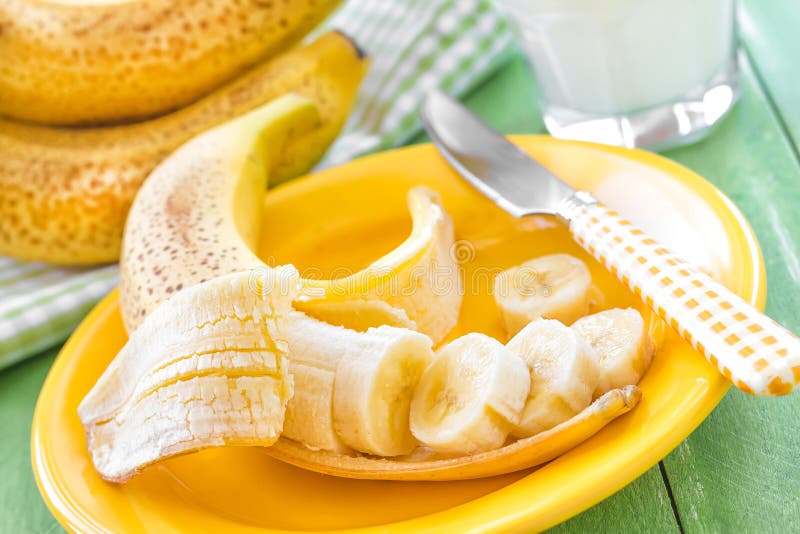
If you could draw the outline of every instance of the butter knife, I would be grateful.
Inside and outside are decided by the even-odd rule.
[[[504,210],[516,217],[538,214],[553,215],[568,226],[573,237],[579,244],[625,284],[737,387],[748,393],[767,396],[790,394],[800,381],[800,339],[713,279],[673,254],[646,233],[584,191],[577,191],[514,145],[456,100],[439,90],[427,94],[421,112],[423,125],[441,154],[460,175]]]

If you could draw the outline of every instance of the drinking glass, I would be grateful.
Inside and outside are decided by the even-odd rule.
[[[738,98],[738,79],[735,38],[735,0],[501,0],[503,4],[517,22],[541,92],[540,102],[546,127],[553,137],[592,141],[621,146],[660,149],[700,140],[731,108]]]

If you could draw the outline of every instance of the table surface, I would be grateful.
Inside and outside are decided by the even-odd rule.
[[[665,459],[617,494],[553,530],[557,532],[676,532],[800,532],[800,394],[778,399],[752,398],[734,389],[729,392],[709,418]],[[706,177],[732,199],[749,220],[762,246],[768,277],[767,313],[794,331],[800,331],[800,316],[795,305],[800,278],[800,73],[796,53],[800,48],[800,6],[793,0],[743,0],[740,7],[741,71],[741,100],[720,126],[703,142],[663,153]],[[41,500],[31,472],[29,442],[31,420],[38,391],[58,350],[54,349],[0,373],[0,533],[48,532],[61,530]],[[537,133],[545,130],[535,104],[536,90],[525,62],[518,58],[496,73],[467,99],[468,105],[505,133]]]

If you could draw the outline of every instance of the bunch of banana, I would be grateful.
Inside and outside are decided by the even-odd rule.
[[[79,406],[79,416],[84,426],[94,466],[104,479],[123,482],[149,464],[174,455],[218,445],[270,445],[277,440],[283,427],[285,408],[293,390],[286,354],[286,319],[299,288],[299,275],[293,267],[282,267],[259,273],[258,285],[253,284],[253,273],[245,272],[224,276],[179,292],[151,314],[129,340]]]
[[[30,0],[3,0],[0,4],[1,52],[4,67],[0,71],[0,114],[22,120],[57,125],[71,125],[136,119],[160,114],[187,105],[243,72],[247,68],[294,44],[328,15],[339,4],[340,0],[289,0],[270,2],[254,0],[154,0],[130,2],[86,0],[52,1]]]
[[[536,258],[502,272],[494,278],[493,294],[502,317],[509,337],[514,335],[532,321],[539,318],[556,319],[567,325],[588,314],[590,302],[591,275],[586,265],[579,259],[567,254],[553,254]]]
[[[133,199],[145,178],[164,158],[186,141],[204,131],[289,92],[302,94],[316,102],[320,117],[314,128],[295,133],[272,156],[270,163],[272,184],[306,171],[321,157],[344,123],[366,68],[366,60],[354,44],[340,32],[329,32],[308,45],[292,49],[263,63],[190,105],[167,115],[137,123],[95,128],[58,128],[26,124],[0,119],[0,248],[0,254],[60,264],[92,264],[118,260],[124,223]],[[28,0],[14,0],[10,6],[0,6],[0,46],[6,46],[6,39],[14,39],[20,23],[3,24],[2,10],[19,10],[52,5]],[[119,6],[140,6],[135,9],[170,10],[160,2],[128,2]],[[17,66],[8,69],[0,69],[0,107],[10,103],[3,91],[2,73],[16,72]],[[305,2],[272,2],[278,10]],[[330,2],[321,2],[316,9],[327,12]],[[38,85],[34,85],[36,95],[48,93]],[[93,92],[91,102],[105,102]],[[18,103],[10,105],[9,109],[27,109]],[[154,75],[150,79],[174,79]],[[66,68],[64,73],[79,72]]]

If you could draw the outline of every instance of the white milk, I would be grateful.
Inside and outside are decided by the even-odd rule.
[[[644,109],[678,100],[689,91],[705,84],[733,58],[734,0],[503,0],[503,4],[517,21],[524,34],[527,50],[546,104],[593,115],[615,115]]]

